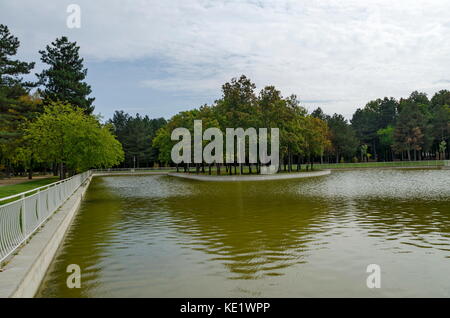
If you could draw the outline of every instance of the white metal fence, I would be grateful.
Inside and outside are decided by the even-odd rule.
[[[91,175],[92,171],[88,171],[63,180],[19,194],[0,199],[0,264],[7,258],[33,234]]]

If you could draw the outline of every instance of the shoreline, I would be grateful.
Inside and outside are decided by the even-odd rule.
[[[310,172],[288,173],[284,173],[269,175],[231,175],[233,176],[226,175],[220,176],[200,175],[180,173],[167,173],[168,176],[194,180],[198,181],[221,182],[229,182],[252,181],[263,181],[276,180],[295,179],[324,176],[331,174],[331,170],[327,169],[326,170],[314,171]]]

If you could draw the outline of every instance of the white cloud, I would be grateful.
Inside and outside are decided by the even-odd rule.
[[[328,112],[339,112],[349,117],[357,107],[361,107],[370,99],[386,96],[401,97],[416,89],[431,93],[449,85],[443,81],[450,66],[450,25],[448,17],[450,6],[449,1],[359,1],[355,0],[317,1],[200,1],[143,1],[130,0],[108,1],[77,1],[82,11],[82,27],[78,30],[65,29],[66,5],[74,1],[46,1],[37,6],[32,1],[25,11],[24,1],[9,0],[1,14],[8,14],[4,19],[21,38],[27,55],[35,59],[36,53],[44,44],[65,33],[80,43],[84,57],[97,60],[127,60],[153,58],[163,61],[164,78],[150,75],[148,79],[136,84],[170,92],[180,91],[198,95],[217,94],[221,85],[232,77],[246,74],[256,82],[259,88],[267,84],[274,84],[286,95],[295,93],[303,100],[327,100],[323,108]]]

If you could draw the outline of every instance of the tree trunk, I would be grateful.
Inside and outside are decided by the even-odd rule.
[[[292,170],[292,160],[290,150],[288,153],[288,171],[291,172]]]
[[[61,162],[59,165],[59,176],[60,180],[63,180],[64,178],[64,164]]]
[[[30,165],[28,171],[28,179],[32,180],[30,179],[32,179],[33,171],[33,156],[31,156],[29,164]]]

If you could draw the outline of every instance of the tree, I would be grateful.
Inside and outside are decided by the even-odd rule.
[[[278,128],[280,132],[280,156],[284,159],[285,170],[288,166],[291,172],[294,157],[297,157],[299,163],[301,157],[305,157],[311,161],[314,157],[323,156],[324,151],[328,149],[330,144],[327,124],[321,120],[307,115],[306,109],[301,106],[296,96],[292,95],[286,98],[282,97],[280,92],[273,86],[265,86],[256,98],[254,93],[255,85],[244,75],[238,79],[234,78],[222,86],[223,96],[210,106],[205,105],[197,109],[181,112],[170,119],[165,126],[158,130],[157,134],[153,141],[153,146],[159,149],[159,159],[164,162],[170,161],[170,152],[174,141],[170,140],[172,130],[179,127],[187,128],[193,135],[193,123],[195,119],[202,119],[203,129],[211,127],[218,127],[224,132],[226,128],[235,128],[240,127],[244,129],[251,128]],[[228,173],[232,174],[232,165],[228,164],[226,168]],[[251,173],[251,163],[248,169]],[[220,165],[217,165],[218,171],[220,171]],[[268,138],[270,143],[270,129]],[[246,142],[246,147],[250,146]]]
[[[28,123],[25,129],[25,138],[29,145],[29,151],[37,161],[55,162],[59,164],[59,173],[61,179],[65,178],[67,169],[73,173],[85,170],[90,168],[105,167],[110,167],[120,163],[123,159],[123,151],[121,145],[111,133],[112,128],[111,125],[101,125],[96,117],[91,115],[87,115],[79,108],[59,102],[52,102],[44,108],[44,113],[35,120]]]
[[[430,119],[432,134],[433,142],[433,146],[441,155],[445,157],[445,150],[443,153],[440,149],[440,145],[442,142],[449,143],[450,131],[450,91],[446,90],[441,90],[434,95],[431,100],[430,110],[431,114],[431,121]]]
[[[407,153],[408,160],[412,160],[411,151],[414,151],[414,159],[417,160],[416,152],[422,149],[424,142],[424,134],[426,122],[426,119],[419,106],[413,99],[401,100],[401,110],[394,133],[394,140],[395,138],[394,148],[398,153],[405,152]]]
[[[153,140],[155,138],[157,130],[166,124],[166,120],[163,118],[151,119],[147,116],[141,116],[138,114],[134,117],[122,111],[116,111],[114,114],[112,119],[107,121],[113,125],[115,134],[122,145],[124,150],[125,156],[124,164],[131,167],[150,166],[158,160],[158,149],[152,146]]]
[[[39,91],[43,99],[45,104],[55,101],[59,101],[73,105],[82,108],[86,114],[90,114],[94,111],[93,101],[96,99],[87,96],[91,94],[91,88],[87,83],[83,82],[86,78],[87,72],[83,65],[83,58],[79,58],[79,51],[80,47],[74,42],[70,42],[66,36],[57,39],[49,45],[47,45],[45,50],[39,51],[42,62],[49,65],[48,69],[43,70],[40,74],[36,74],[39,80],[39,84],[44,86],[44,89]]]
[[[230,127],[257,127],[257,116],[255,116],[256,106],[256,97],[254,92],[255,84],[243,74],[239,79],[233,78],[222,86],[222,98],[215,102],[217,114],[220,121],[221,128]]]
[[[368,102],[363,109],[357,109],[352,118],[351,123],[353,128],[356,132],[358,138],[362,143],[367,144],[377,160],[380,153],[382,158],[384,153],[379,141],[377,132],[381,129],[385,128],[390,125],[395,125],[398,115],[399,104],[398,101],[391,97],[391,98],[384,97]]]
[[[445,140],[442,140],[439,145],[439,151],[442,157],[440,158],[444,160],[446,159],[445,153],[447,146],[447,142],[446,144]]]
[[[273,128],[279,128],[280,132],[280,156],[290,172],[292,170],[293,156],[296,155],[299,163],[300,155],[305,155],[304,148],[304,130],[305,126],[304,121],[307,112],[305,108],[301,107],[296,96],[292,95],[287,98],[283,98],[280,91],[276,90],[275,86],[266,86],[260,93],[257,99],[257,110],[252,115],[257,118],[258,124],[256,127]]]
[[[18,97],[27,92],[23,88],[33,86],[33,84],[28,82],[24,82],[21,76],[25,74],[29,74],[34,67],[34,63],[29,63],[17,60],[11,59],[11,57],[16,55],[20,44],[20,42],[17,37],[13,36],[6,25],[0,24],[0,87],[4,89],[5,87],[9,89],[10,97]]]
[[[314,110],[311,114],[311,116],[315,117],[327,122],[330,117],[329,115],[325,114],[321,108],[319,106],[318,108]]]
[[[347,121],[343,116],[335,113],[332,117],[328,117],[327,123],[329,127],[330,131],[331,140],[332,148],[336,157],[336,163],[339,162],[341,157],[344,156],[350,159],[355,153],[357,149],[359,142],[354,131]]]
[[[369,156],[368,151],[368,145],[366,144],[362,144],[360,147],[361,157],[361,161],[365,161],[364,160],[368,161]]]
[[[0,24],[0,164],[3,163],[7,165],[7,174],[9,175],[11,168],[11,164],[14,159],[15,153],[22,137],[22,133],[19,127],[26,119],[32,118],[39,110],[39,99],[28,96],[29,90],[34,84],[23,81],[22,76],[28,74],[34,68],[34,63],[28,63],[11,58],[17,54],[20,43],[17,37],[13,36],[6,25]]]
[[[384,149],[384,151],[390,154],[390,159],[393,160],[394,158],[392,151],[392,147],[393,147],[395,141],[394,136],[394,130],[395,130],[394,126],[390,125],[389,124],[386,128],[380,129],[377,132],[378,137],[380,142],[380,144]],[[385,154],[384,158],[389,158],[389,155]]]
[[[292,171],[293,155],[298,155],[297,165],[300,165],[300,158],[306,154],[307,154],[306,147],[306,142],[305,131],[308,127],[306,121],[307,110],[301,106],[296,96],[292,94],[291,96],[283,100],[283,102],[278,110],[280,114],[279,120],[277,124],[280,129],[280,138],[281,154],[287,157],[288,171]],[[322,159],[323,152],[320,155]]]
[[[306,126],[305,133],[305,149],[308,157],[311,164],[311,169],[313,169],[313,157],[318,156],[323,156],[324,151],[330,146],[329,133],[328,127],[326,123],[322,120],[318,118],[311,116],[307,116],[305,122]]]

